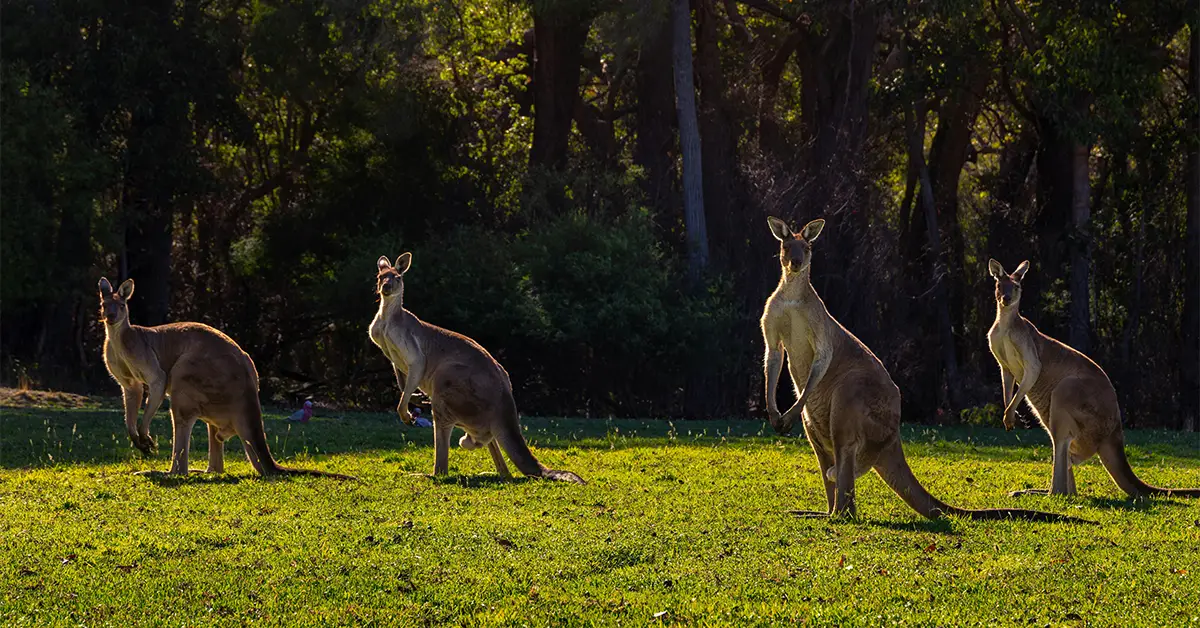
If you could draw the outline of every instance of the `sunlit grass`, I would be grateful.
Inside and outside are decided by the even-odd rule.
[[[861,479],[859,522],[795,520],[784,509],[823,507],[823,494],[807,442],[769,436],[755,423],[526,419],[527,434],[543,464],[580,473],[589,485],[496,479],[487,453],[451,450],[451,477],[438,481],[417,474],[432,470],[431,431],[402,427],[392,415],[346,415],[291,427],[276,414],[268,418],[268,439],[277,457],[287,465],[354,474],[359,482],[306,478],[263,480],[254,477],[236,439],[227,445],[227,475],[179,480],[132,475],[136,471],[169,467],[169,422],[157,419],[158,455],[145,460],[128,445],[118,410],[3,410],[0,426],[0,625],[161,623],[175,625],[261,623],[497,624],[644,623],[767,624],[794,620],[823,625],[862,624],[1200,625],[1200,501],[1128,502],[1094,460],[1077,469],[1080,498],[1007,498],[1008,489],[1048,485],[1050,451],[1044,433],[908,427],[906,450],[916,473],[937,496],[957,505],[979,507],[1013,504],[1075,514],[1100,522],[1099,527],[1015,522],[928,522],[915,515],[873,475]],[[1167,486],[1200,485],[1200,444],[1194,434],[1130,433],[1132,464],[1145,480]],[[208,444],[199,425],[193,438],[192,467],[203,468]]]

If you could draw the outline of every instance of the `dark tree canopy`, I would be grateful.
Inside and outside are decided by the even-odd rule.
[[[368,341],[375,258],[413,251],[405,302],[418,317],[476,337],[509,368],[524,413],[636,416],[759,416],[763,405],[759,314],[780,273],[767,215],[798,223],[823,216],[830,227],[815,250],[813,280],[834,315],[877,352],[902,389],[905,420],[923,422],[998,421],[999,373],[985,342],[995,307],[985,262],[1032,260],[1021,311],[1044,331],[1088,353],[1113,379],[1128,425],[1200,430],[1200,6],[1186,0],[1105,3],[945,0],[922,2],[723,0],[511,0],[235,1],[5,0],[0,35],[0,328],[0,380],[112,393],[101,362],[96,279],[135,277],[134,323],[201,320],[228,332],[257,360],[266,396],[290,402],[308,395],[360,407],[389,407],[395,398],[390,367]]]

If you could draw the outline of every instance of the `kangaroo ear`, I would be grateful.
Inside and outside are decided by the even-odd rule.
[[[397,257],[395,265],[396,270],[403,274],[407,272],[411,265],[412,257],[411,253],[406,252]]]
[[[825,224],[825,219],[816,219],[806,224],[801,233],[801,237],[805,240],[810,243],[814,242],[819,236]]]
[[[1012,276],[1015,276],[1018,281],[1021,281],[1030,267],[1030,262],[1027,260],[1023,260],[1014,271]]]
[[[771,231],[775,238],[781,241],[784,241],[792,237],[792,232],[786,223],[782,220],[774,216],[768,217],[768,223]]]
[[[122,283],[118,289],[118,295],[127,301],[133,294],[135,285],[133,279],[128,279]]]
[[[1006,274],[1001,263],[994,259],[989,259],[988,265],[989,273],[992,277],[998,279],[1006,275]]]
[[[112,285],[107,278],[103,277],[99,280],[98,287],[101,294],[105,296],[111,296],[113,291]]]
[[[386,256],[381,256],[377,261],[377,268],[381,271],[391,267],[391,264]]]

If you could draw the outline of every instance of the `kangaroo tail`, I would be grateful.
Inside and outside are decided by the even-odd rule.
[[[256,398],[245,415],[246,425],[239,435],[244,442],[247,456],[257,472],[262,476],[275,475],[302,475],[333,478],[344,480],[356,480],[353,476],[331,473],[314,470],[288,468],[280,466],[273,458],[270,452],[265,435],[265,431],[260,404]]]
[[[1161,488],[1147,484],[1137,477],[1129,464],[1125,451],[1125,442],[1123,433],[1119,431],[1098,447],[1098,454],[1103,465],[1119,488],[1134,498],[1156,495],[1172,497],[1187,497],[1200,498],[1200,488],[1189,488],[1177,489]]]
[[[496,436],[497,441],[514,465],[526,476],[585,484],[587,483],[578,475],[569,471],[549,469],[539,462],[529,448],[521,432],[514,399],[509,395],[503,409],[503,415]]]
[[[913,474],[904,457],[901,445],[897,442],[894,446],[880,454],[880,460],[875,469],[878,474],[910,507],[923,516],[930,519],[937,519],[950,514],[974,520],[1016,519],[1045,522],[1093,523],[1079,518],[1045,512],[1021,509],[963,509],[951,506],[932,496],[919,482]]]

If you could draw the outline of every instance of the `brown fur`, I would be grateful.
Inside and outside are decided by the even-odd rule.
[[[191,430],[198,418],[208,425],[209,443],[208,473],[223,473],[223,442],[234,434],[241,438],[247,457],[258,472],[263,475],[285,473],[341,476],[312,471],[281,468],[273,459],[267,446],[258,395],[258,376],[252,360],[230,337],[207,325],[188,322],[146,327],[129,324],[127,303],[133,292],[134,282],[127,279],[115,293],[108,280],[102,278],[99,283],[101,314],[105,324],[104,360],[111,375],[122,387],[127,430],[132,443],[147,455],[156,446],[149,434],[150,422],[166,397],[170,397],[173,434],[171,475],[189,473],[188,460]],[[149,398],[139,427],[137,417],[147,387]]]
[[[795,511],[802,516],[856,515],[855,480],[872,469],[914,510],[931,519],[951,514],[977,519],[1015,518],[1046,521],[1080,520],[1050,513],[1013,509],[966,510],[952,507],[931,496],[913,475],[906,462],[900,440],[900,392],[881,363],[870,350],[831,316],[810,282],[811,247],[823,228],[824,220],[812,221],[797,235],[781,220],[774,218],[768,220],[773,233],[780,241],[781,281],[767,301],[761,323],[766,346],[765,367],[768,412],[771,425],[779,434],[787,434],[802,415],[805,433],[813,447],[825,485],[827,512]],[[781,416],[774,398],[785,353],[798,402]]]
[[[1076,485],[1072,467],[1098,453],[1102,463],[1116,484],[1130,496],[1167,495],[1185,497],[1200,497],[1200,489],[1166,489],[1147,485],[1134,474],[1125,455],[1120,409],[1115,389],[1102,368],[1082,353],[1042,333],[1028,320],[1019,314],[1021,282],[1030,264],[1023,261],[1012,274],[1006,273],[999,261],[989,260],[989,271],[996,281],[997,316],[988,334],[989,346],[1001,369],[1002,391],[1005,407],[1003,422],[1007,430],[1015,427],[1015,412],[1022,400],[1027,399],[1035,414],[1049,435],[1053,446],[1053,467],[1050,494],[1076,494]],[[1046,494],[1044,488],[1012,493]]]
[[[466,432],[458,444],[465,449],[487,447],[499,474],[506,478],[511,477],[501,449],[524,475],[583,483],[582,478],[571,472],[548,469],[540,464],[529,449],[521,432],[510,380],[506,371],[482,346],[466,336],[423,322],[403,307],[403,275],[411,265],[411,253],[398,256],[395,267],[384,256],[378,260],[377,291],[381,304],[369,330],[371,339],[392,363],[398,385],[403,391],[396,411],[407,425],[413,422],[408,406],[411,395],[418,388],[431,399],[435,450],[434,475],[448,474],[448,456],[451,432],[456,425]]]

